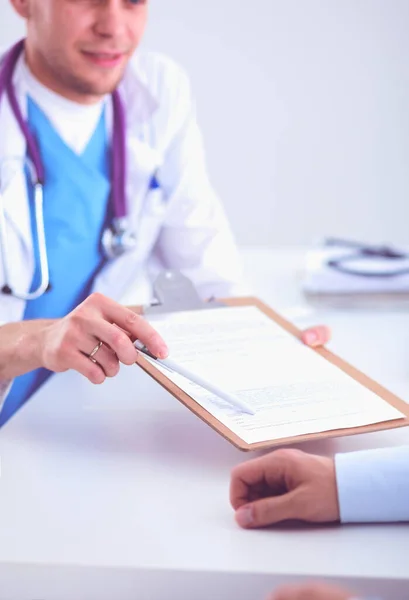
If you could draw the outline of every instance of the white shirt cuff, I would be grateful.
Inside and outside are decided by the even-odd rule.
[[[335,461],[341,522],[345,523],[368,522],[386,522],[409,521],[409,446],[382,449],[378,449],[335,455]]]

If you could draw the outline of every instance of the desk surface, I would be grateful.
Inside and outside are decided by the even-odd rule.
[[[339,579],[371,594],[389,591],[388,598],[401,598],[409,596],[409,526],[288,527],[267,531],[244,532],[235,525],[227,497],[230,467],[247,458],[186,410],[136,367],[123,367],[118,378],[96,388],[73,372],[57,376],[1,431],[0,526],[0,599],[18,600],[133,599],[245,600],[260,599],[282,578],[323,577]],[[315,313],[299,303],[287,312],[304,325],[324,318],[334,329],[332,348],[409,401],[408,373],[409,313]],[[306,450],[327,453],[377,446],[409,443],[409,430],[405,429],[303,445]],[[270,297],[260,292],[262,297],[281,309],[284,305],[274,301],[274,277],[270,277]],[[272,265],[266,252],[266,268]]]

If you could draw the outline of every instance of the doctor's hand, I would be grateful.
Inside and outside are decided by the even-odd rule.
[[[281,587],[273,594],[267,600],[353,600],[354,594],[340,588],[320,583],[309,583],[302,585],[290,585]]]
[[[165,343],[161,337],[144,318],[127,308],[100,294],[96,293],[90,296],[68,315],[51,323],[40,331],[38,337],[38,351],[40,355],[41,366],[55,372],[63,372],[70,369],[74,369],[86,377],[94,384],[102,384],[107,377],[118,375],[120,363],[131,365],[136,362],[137,352],[131,340],[138,339],[147,346],[151,353],[160,358],[166,357],[168,353]]]
[[[324,345],[330,340],[331,336],[330,329],[324,325],[321,325],[310,328],[303,331],[301,337],[302,341],[307,345],[312,347],[316,347]]]
[[[234,468],[231,478],[230,496],[231,504],[236,512],[235,517],[237,522],[241,527],[250,529],[264,527],[288,520],[298,520],[319,523],[340,521],[340,517],[334,459],[312,455],[293,449],[281,449],[267,455],[246,462]]]

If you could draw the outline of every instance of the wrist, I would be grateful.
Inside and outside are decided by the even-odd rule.
[[[42,357],[44,344],[44,334],[48,327],[56,321],[53,320],[33,320],[6,324],[1,327],[0,344],[0,380],[9,380],[28,372],[43,366],[43,361]]]
[[[337,485],[335,463],[334,458],[324,457],[319,457],[320,465],[320,469],[314,482],[314,487],[317,494],[321,489],[320,498],[317,502],[316,510],[318,509],[317,518],[313,520],[331,523],[340,521],[340,512]]]
[[[44,328],[48,325],[41,321],[32,321],[27,323],[27,327],[18,336],[16,340],[15,353],[16,360],[18,360],[24,368],[25,373],[39,368],[43,366],[42,356],[43,340],[42,340]]]

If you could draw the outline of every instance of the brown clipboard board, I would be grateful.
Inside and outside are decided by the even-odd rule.
[[[241,451],[250,451],[263,450],[280,446],[309,441],[374,432],[409,426],[409,405],[375,381],[324,347],[310,349],[333,364],[394,407],[406,417],[403,418],[369,425],[350,428],[326,431],[248,444],[219,421],[205,409],[140,355],[135,363],[185,406],[198,417]],[[245,297],[222,300],[228,306],[254,306],[294,336],[300,338],[302,333],[298,328],[278,314],[266,304],[254,297]],[[132,307],[135,311],[141,313],[141,308]]]

